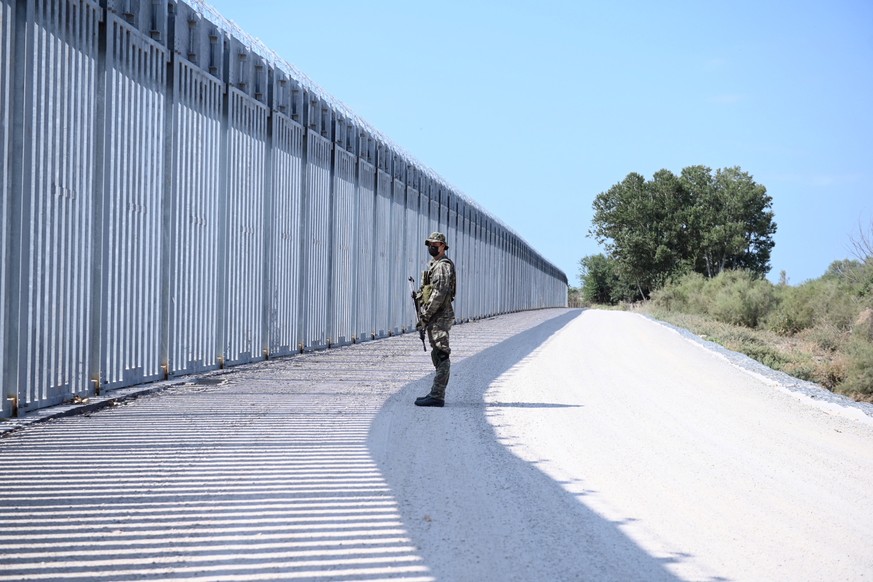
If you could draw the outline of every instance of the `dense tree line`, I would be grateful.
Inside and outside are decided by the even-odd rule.
[[[770,269],[770,258],[776,226],[773,220],[772,201],[765,188],[738,167],[719,169],[714,173],[707,166],[689,166],[678,176],[667,170],[659,170],[650,181],[637,173],[632,173],[606,191],[597,195],[593,204],[594,215],[589,233],[605,248],[606,253],[584,257],[579,264],[584,300],[597,303],[614,303],[645,298],[673,277],[694,271],[710,279],[727,270],[746,270],[754,276],[763,277]]]

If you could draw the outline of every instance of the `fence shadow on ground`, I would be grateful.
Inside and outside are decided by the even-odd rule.
[[[309,354],[236,369],[219,383],[197,380],[101,413],[38,424],[0,440],[0,581],[188,580],[215,581],[246,580],[430,580],[427,569],[405,531],[393,496],[367,451],[366,441],[371,421],[387,394],[413,377],[407,373],[399,384],[391,365],[382,365],[408,350],[402,341],[385,341],[345,350]]]

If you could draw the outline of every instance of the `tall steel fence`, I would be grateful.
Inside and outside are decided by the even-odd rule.
[[[406,279],[420,274],[426,263],[423,241],[432,230],[446,231],[459,279],[456,312],[459,322],[519,310],[567,305],[567,277],[512,231],[321,90],[294,67],[197,0],[0,0],[0,256],[0,340],[3,416],[59,403],[72,397],[314,349],[374,339],[408,331],[415,325]]]

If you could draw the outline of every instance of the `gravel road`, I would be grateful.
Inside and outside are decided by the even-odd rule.
[[[429,388],[431,364],[414,334],[267,362],[169,383],[167,388],[104,411],[31,425],[0,440],[0,580],[479,580],[865,580],[873,577],[873,407],[854,404],[765,369],[638,314],[611,311],[547,310],[495,317],[453,329],[453,369],[445,409],[421,409],[411,403]]]

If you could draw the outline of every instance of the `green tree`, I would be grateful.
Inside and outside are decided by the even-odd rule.
[[[689,203],[685,210],[684,216],[687,232],[685,240],[687,245],[686,250],[686,257],[692,271],[711,277],[715,276],[707,271],[707,255],[704,240],[706,234],[716,226],[717,205],[713,191],[713,181],[711,168],[701,165],[685,167],[680,174],[680,181],[683,189],[686,193]]]
[[[600,243],[604,245],[610,257],[616,261],[618,274],[625,281],[632,283],[636,288],[640,298],[647,298],[652,289],[659,287],[666,279],[681,268],[684,258],[681,250],[685,246],[686,230],[682,216],[687,202],[685,194],[677,177],[666,169],[655,173],[652,181],[647,181],[640,174],[631,173],[621,182],[595,198],[594,205],[595,213],[590,233]]]
[[[583,299],[582,290],[581,288],[577,288],[570,286],[572,287],[568,287],[568,307],[574,308],[585,307],[585,300]]]
[[[773,220],[772,197],[766,194],[766,188],[756,183],[749,174],[736,167],[717,170],[713,180],[710,222],[713,226],[702,234],[703,252],[707,276],[712,277],[725,270],[745,270],[763,277],[770,269],[770,256],[774,243],[772,238],[776,231],[776,224]]]
[[[631,173],[623,180],[595,198],[592,226],[588,233],[606,248],[608,257],[616,262],[616,270],[621,280],[633,283],[640,298],[646,298],[670,278],[692,270],[711,278],[726,270],[744,270],[762,278],[768,271],[776,225],[773,221],[772,198],[766,194],[766,190],[738,167],[719,170],[714,174],[707,166],[689,166],[678,177],[667,170],[659,170],[649,182],[638,173]]]
[[[766,194],[766,188],[756,183],[749,174],[736,167],[720,169],[713,176],[711,169],[705,166],[691,166],[683,169],[680,178],[682,188],[686,191],[690,204],[685,217],[689,231],[687,251],[689,262],[694,270],[711,278],[726,270],[746,270],[763,277],[770,269],[769,263],[776,226],[773,221],[772,198]]]
[[[616,261],[603,254],[589,255],[580,260],[579,278],[582,285],[581,292],[583,300],[588,303],[603,304],[616,304],[621,301],[632,300],[635,294],[634,287],[623,281],[618,271]]]

